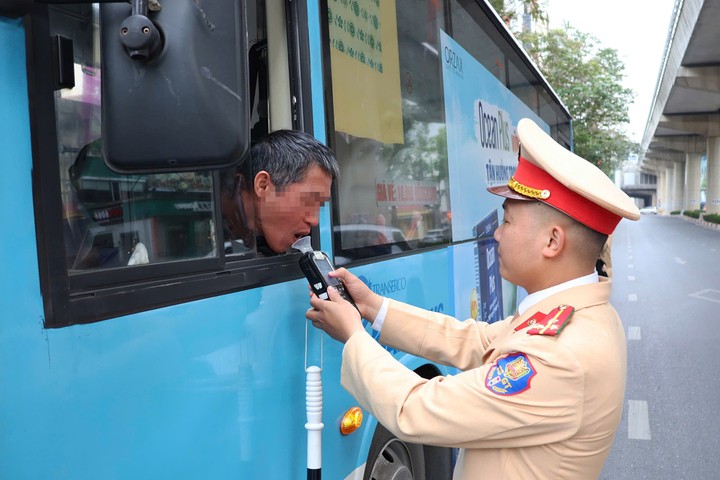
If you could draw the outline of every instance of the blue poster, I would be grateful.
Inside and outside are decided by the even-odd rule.
[[[506,184],[516,168],[519,144],[515,127],[521,118],[530,118],[550,134],[549,126],[457,43],[441,30],[442,63],[447,136],[452,219],[452,237],[455,242],[474,238],[473,229],[494,210],[498,210],[498,216],[502,218],[501,206],[503,199],[487,192],[486,187]]]
[[[449,36],[441,32],[442,59],[452,221],[452,237],[454,242],[476,239],[472,248],[457,248],[453,256],[456,308],[463,319],[468,312],[470,317],[491,323],[514,313],[516,288],[501,279],[497,261],[497,242],[492,238],[502,218],[502,198],[488,193],[486,187],[506,185],[517,167],[519,148],[516,126],[521,118],[530,118],[550,134],[549,126],[534,112]]]

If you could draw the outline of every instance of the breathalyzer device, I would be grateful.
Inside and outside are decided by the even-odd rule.
[[[299,263],[302,271],[310,284],[313,291],[320,299],[329,300],[327,288],[331,286],[336,290],[341,297],[349,302],[357,308],[352,298],[339,278],[330,277],[329,273],[335,269],[327,255],[321,251],[314,251],[310,245],[310,237],[304,237],[293,244],[293,248],[301,250],[302,256]]]

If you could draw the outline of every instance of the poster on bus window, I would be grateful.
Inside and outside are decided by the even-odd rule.
[[[549,126],[448,35],[441,31],[442,67],[444,91],[452,217],[452,233],[454,242],[475,238],[473,228],[495,209],[502,218],[502,199],[487,192],[486,187],[506,184],[517,166],[518,146],[516,127],[519,120],[528,116],[549,134]]]
[[[452,237],[454,242],[474,239],[475,241],[454,249],[453,256],[456,312],[461,315],[492,323],[512,314],[516,292],[515,287],[501,279],[497,260],[497,243],[492,239],[502,219],[502,198],[486,192],[488,187],[506,184],[516,169],[519,146],[516,127],[521,118],[529,117],[549,133],[548,125],[447,34],[441,32],[442,65],[445,107],[452,220]]]
[[[328,3],[329,40],[330,46],[335,130],[358,137],[370,138],[383,143],[404,143],[404,137],[400,76],[396,8],[394,0],[338,0]]]

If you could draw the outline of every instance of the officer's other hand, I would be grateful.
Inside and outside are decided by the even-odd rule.
[[[347,301],[340,296],[335,289],[329,287],[327,291],[329,296],[329,300],[321,300],[312,292],[310,292],[310,303],[313,308],[309,309],[306,313],[306,318],[312,321],[313,326],[322,330],[327,333],[330,337],[340,342],[345,343],[354,333],[364,330],[361,317],[356,309]]]
[[[344,268],[340,268],[329,273],[331,277],[341,279],[346,289],[357,306],[363,318],[372,323],[375,319],[383,303],[383,297],[371,291],[369,287],[356,276],[351,273]]]

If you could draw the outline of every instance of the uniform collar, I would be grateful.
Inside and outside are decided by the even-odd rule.
[[[518,315],[523,316],[526,311],[546,299],[571,288],[598,283],[598,272],[593,272],[592,274],[574,279],[552,287],[539,291],[527,296],[520,304],[518,307]],[[571,306],[578,307],[570,303]]]

